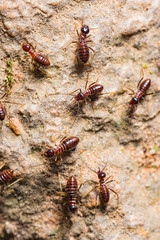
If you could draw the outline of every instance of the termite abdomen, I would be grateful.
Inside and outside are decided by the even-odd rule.
[[[71,176],[68,180],[66,186],[66,190],[68,202],[68,206],[71,212],[74,213],[77,211],[77,205],[76,207],[77,198],[78,184],[76,178],[73,176]]]
[[[107,189],[106,185],[101,185],[100,188],[100,200],[101,198],[102,202],[107,203],[109,202],[109,198],[110,198],[108,187]]]
[[[6,111],[6,110],[3,104],[0,102],[0,120],[4,120],[5,119]]]
[[[11,169],[8,169],[4,170],[4,171],[0,173],[0,185],[2,185],[12,180],[13,176],[13,172],[15,172]]]
[[[90,87],[89,88],[88,90],[90,91],[90,95],[94,95],[101,92],[103,90],[103,86],[99,84],[95,84],[97,85],[94,85]]]
[[[85,62],[86,64],[89,58],[89,49],[86,42],[85,43],[85,39],[81,38],[78,45],[78,56],[80,61],[85,64]]]
[[[146,92],[149,87],[150,87],[151,83],[151,80],[149,79],[144,80],[140,85],[139,88],[140,92],[141,90],[144,94],[145,90]]]
[[[70,138],[65,138],[62,142],[62,144],[66,147],[64,148],[68,151],[74,149],[79,142],[79,138],[77,137],[68,137]]]
[[[34,59],[36,62],[44,66],[49,66],[50,65],[50,61],[44,56],[40,54],[36,54],[35,58]]]

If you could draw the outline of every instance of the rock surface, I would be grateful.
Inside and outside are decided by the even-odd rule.
[[[25,173],[24,179],[6,190],[0,196],[0,239],[14,240],[44,240],[48,239],[83,240],[118,240],[123,239],[142,240],[146,239],[153,240],[160,239],[159,223],[160,219],[160,158],[160,130],[159,126],[160,120],[160,66],[159,62],[160,24],[159,20],[160,12],[160,0],[147,0],[105,1],[97,0],[89,1],[79,0],[75,1],[59,0],[14,0],[1,0],[0,5],[1,18],[0,22],[1,85],[2,86],[6,77],[5,69],[8,61],[13,60],[13,76],[15,80],[10,93],[4,100],[22,103],[23,107],[6,102],[7,113],[19,119],[23,125],[23,133],[17,137],[9,127],[7,118],[1,123],[0,148],[0,160],[2,165],[4,160],[7,166],[15,170],[18,174]],[[97,171],[105,166],[107,176],[112,175],[117,182],[107,184],[119,194],[120,202],[120,209],[116,208],[117,204],[116,197],[111,191],[111,198],[106,209],[94,208],[96,204],[96,192],[92,192],[89,196],[81,199],[83,203],[78,205],[78,212],[74,214],[66,213],[66,209],[59,197],[60,188],[58,177],[58,172],[60,173],[63,191],[69,176],[75,175],[79,183],[88,180],[98,181],[97,174],[90,169]],[[72,44],[68,48],[64,49],[70,42],[77,39],[74,22],[79,31],[83,20],[90,28],[91,37],[96,54],[92,66],[81,69],[77,69],[75,65],[75,56],[76,44]],[[88,70],[90,70],[89,79],[89,84],[99,79],[99,83],[104,86],[104,93],[113,92],[113,94],[105,94],[97,98],[93,103],[94,113],[89,102],[81,107],[75,123],[71,128],[71,124],[74,120],[78,107],[73,105],[69,94],[79,88],[84,89]],[[144,67],[144,78],[152,78],[152,84],[149,92],[155,93],[148,96],[139,104],[135,114],[135,118],[128,122],[126,114],[126,103],[131,99],[129,88],[135,91],[139,80],[142,76],[141,69],[141,63]],[[67,136],[76,136],[80,137],[80,143],[75,150],[63,157],[63,162],[45,159],[43,154],[47,146],[53,146],[61,140],[66,134],[67,129]],[[52,65],[44,71],[48,74],[35,70],[31,61],[31,56],[23,51],[21,45],[27,41],[36,47],[36,51],[48,55]],[[80,189],[80,195],[84,196],[94,185],[89,182]]]

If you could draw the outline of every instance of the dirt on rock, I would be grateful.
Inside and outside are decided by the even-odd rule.
[[[0,95],[4,94],[4,84],[7,84],[5,90],[8,94],[1,100],[5,104],[8,118],[0,122],[0,165],[5,161],[6,167],[13,169],[17,175],[14,180],[23,175],[23,179],[0,194],[0,240],[7,240],[95,240],[160,240],[160,234],[160,103],[160,24],[159,20],[160,12],[160,0],[127,0],[123,1],[81,0],[74,1],[60,0],[0,0],[0,48],[1,62]],[[88,180],[98,181],[97,172],[99,168],[104,169],[107,176],[117,181],[106,185],[118,193],[120,201],[118,209],[116,195],[110,191],[111,198],[106,208],[101,208],[98,198],[96,203],[97,189],[84,197],[90,189],[95,187],[94,183],[88,182],[79,189],[79,196],[78,211],[73,214],[68,210],[67,206],[60,196],[59,172],[63,192],[67,181],[70,176],[76,176],[79,185]],[[69,43],[78,40],[75,25],[80,32],[82,21],[90,27],[90,32],[93,43],[88,43],[96,52],[92,65],[81,68],[77,68],[75,59],[76,43],[65,48]],[[72,102],[70,93],[79,88],[84,90],[89,71],[89,81],[88,85],[96,81],[104,86],[103,94],[93,101],[94,112],[88,100],[86,104],[80,104],[80,110]],[[53,147],[61,141],[65,135],[79,137],[80,141],[75,150],[63,156],[63,161],[44,158],[44,151],[49,147]],[[136,92],[138,83],[142,76],[142,65],[144,72],[144,78],[150,78],[152,83],[148,93],[152,93],[139,103],[133,118],[129,120],[127,114],[127,103],[131,98],[131,89]],[[23,42],[29,42],[32,47],[36,47],[36,52],[43,53],[48,57],[52,65],[46,69],[38,69],[33,63],[30,55],[22,50]],[[16,135],[9,126],[9,116],[18,119],[22,130],[20,135]],[[12,80],[11,87],[6,82]],[[77,120],[73,125],[78,110]],[[94,54],[90,51],[90,59]],[[17,106],[14,102],[23,104]]]

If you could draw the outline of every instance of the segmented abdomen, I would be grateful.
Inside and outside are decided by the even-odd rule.
[[[66,147],[63,143],[61,144],[55,148],[54,149],[54,155],[58,155],[57,156],[62,154],[62,153],[68,149]]]
[[[38,54],[32,50],[29,51],[29,52],[33,59],[38,63],[44,66],[49,66],[50,64],[49,60],[44,56],[40,54]]]
[[[105,184],[102,184],[100,187],[100,199],[103,201],[101,202],[108,203],[110,195],[109,197],[109,191]]]
[[[88,96],[96,95],[96,94],[101,92],[103,90],[103,86],[99,84],[97,84],[92,86],[87,90],[86,91],[85,96],[89,95]]]
[[[12,180],[13,176],[13,170],[11,169],[8,169],[4,170],[4,171],[0,173],[0,185],[2,185],[11,180]]]
[[[143,81],[140,85],[139,90],[143,92],[144,94],[150,86],[151,84],[151,80],[149,79],[147,79]]]
[[[142,96],[144,93],[143,91],[139,90],[138,90],[135,96],[136,99],[137,97],[138,101]]]
[[[67,150],[68,151],[74,149],[79,142],[79,138],[77,137],[67,137],[69,138],[65,138],[62,142],[62,144],[66,151]]]
[[[78,49],[78,53],[79,59],[82,63],[86,63],[88,61],[89,57],[89,49],[85,41],[80,41],[79,44]]]
[[[66,189],[68,200],[68,202],[69,208],[71,212],[75,212],[77,209],[76,204],[77,198],[78,184],[76,178],[73,176],[71,176],[68,180],[66,185]]]
[[[5,112],[5,108],[1,102],[0,105],[0,120],[4,120],[6,111]]]

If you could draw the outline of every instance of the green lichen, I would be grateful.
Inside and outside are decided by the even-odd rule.
[[[12,71],[12,67],[13,63],[12,60],[10,60],[7,62],[7,66],[5,70],[7,74],[5,81],[4,79],[5,85],[6,89],[7,88],[12,86],[14,82],[13,74]]]
[[[153,147],[153,149],[156,151],[154,152],[158,152],[158,148],[155,144]]]

